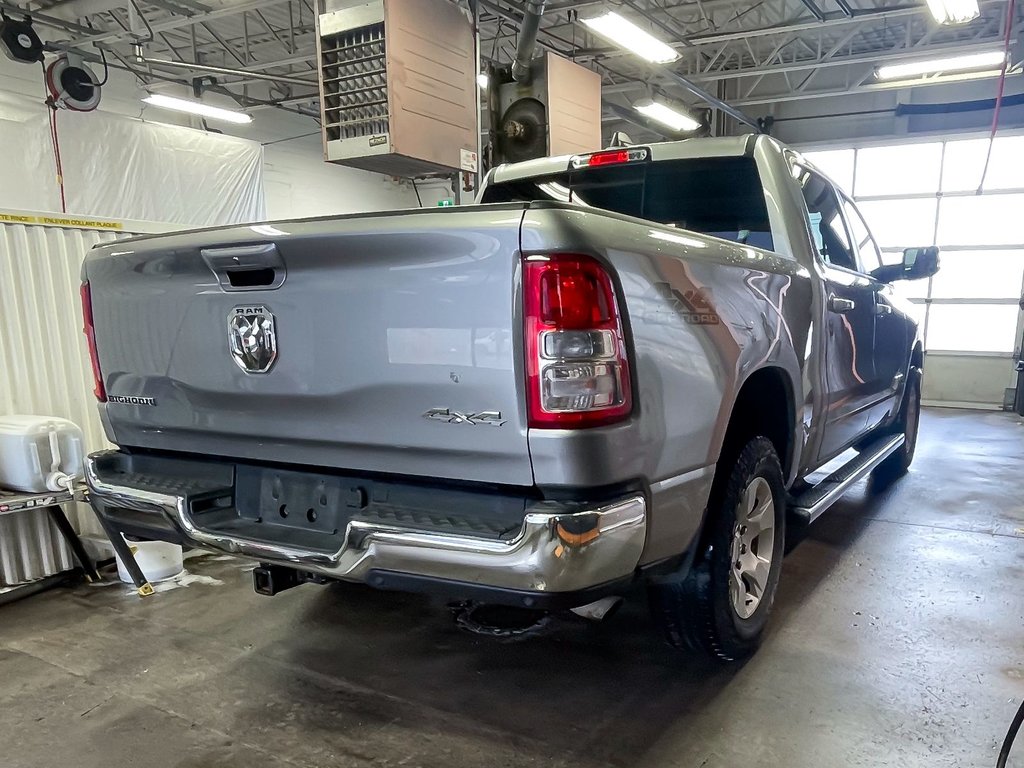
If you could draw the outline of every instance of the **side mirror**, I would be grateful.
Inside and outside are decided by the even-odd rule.
[[[884,265],[872,273],[874,277],[882,282],[890,283],[897,280],[914,280],[930,277],[937,273],[939,266],[939,250],[937,246],[930,246],[922,248],[904,248],[902,264],[894,265]]]
[[[939,250],[936,245],[923,248],[906,248],[903,253],[903,270],[902,279],[914,280],[933,276],[939,270]]]

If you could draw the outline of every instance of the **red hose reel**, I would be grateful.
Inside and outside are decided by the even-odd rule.
[[[49,97],[49,102],[55,107],[80,112],[91,112],[99,106],[101,95],[101,85],[99,79],[85,63],[75,57],[65,54],[55,58],[45,69],[45,82]]]

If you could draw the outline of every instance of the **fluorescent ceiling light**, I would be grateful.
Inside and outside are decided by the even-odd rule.
[[[876,69],[876,77],[881,80],[888,80],[940,73],[997,67],[1002,65],[1005,60],[1005,54],[1002,50],[989,52],[934,59],[915,61],[906,63],[881,66]]]
[[[477,75],[476,80],[479,87],[486,90],[488,86],[489,82],[489,78],[487,74],[482,72]]]
[[[679,58],[679,54],[671,47],[648,33],[615,12],[608,12],[600,16],[590,19],[582,19],[583,23],[599,35],[621,47],[652,63],[669,63]]]
[[[966,23],[978,17],[980,13],[977,0],[927,0],[927,4],[931,13],[937,22],[946,25]]]
[[[652,120],[668,127],[677,132],[697,130],[701,123],[689,115],[678,111],[658,102],[637,102],[634,107],[638,112]]]
[[[252,117],[247,114],[232,110],[213,106],[200,102],[168,96],[161,94],[151,94],[142,100],[149,104],[167,109],[194,114],[213,119],[221,120],[238,124],[246,124],[252,122]]]
[[[977,70],[966,72],[943,74],[925,78],[920,77],[904,79],[880,81],[864,86],[868,90],[878,90],[895,89],[927,85],[960,82],[969,82],[981,79],[998,78],[1002,73],[1001,69],[991,69],[989,70]],[[1012,70],[1008,68],[1007,73],[1017,74],[1021,69]]]

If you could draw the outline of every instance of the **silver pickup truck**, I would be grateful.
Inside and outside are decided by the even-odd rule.
[[[762,636],[779,579],[787,518],[810,522],[869,471],[899,476],[913,460],[924,355],[915,324],[889,283],[934,274],[939,262],[935,248],[907,249],[901,264],[886,265],[854,203],[798,154],[765,135],[627,147],[498,167],[488,175],[478,205],[280,222],[121,240],[95,248],[83,263],[84,312],[103,424],[116,449],[89,456],[86,476],[94,508],[108,529],[253,558],[257,590],[269,594],[305,581],[349,580],[385,589],[429,591],[483,603],[545,609],[577,608],[623,593],[639,580],[649,586],[652,608],[669,641],[735,660],[753,651]],[[819,483],[808,483],[809,474],[853,447],[854,457]]]

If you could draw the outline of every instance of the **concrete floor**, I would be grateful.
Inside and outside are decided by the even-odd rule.
[[[121,766],[199,768],[368,765],[497,766],[990,766],[1024,688],[1024,425],[1007,414],[930,410],[925,413],[917,461],[909,477],[875,495],[864,482],[809,530],[787,556],[771,634],[761,652],[744,665],[721,668],[662,646],[653,635],[640,598],[601,626],[567,621],[554,636],[508,646],[457,632],[443,608],[422,597],[380,593],[352,586],[304,587],[267,599],[252,593],[249,574],[237,561],[209,556],[188,562],[189,571],[207,578],[142,601],[120,584],[60,589],[0,608],[0,766]]]

